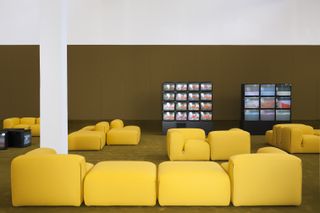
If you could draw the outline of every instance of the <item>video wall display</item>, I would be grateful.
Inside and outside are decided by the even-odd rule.
[[[243,113],[243,117],[245,121],[291,121],[291,84],[242,84],[243,90],[242,99],[243,105],[242,104]]]
[[[213,109],[212,105],[213,99],[213,87],[211,82],[164,82],[162,88],[162,107],[163,121],[211,121],[213,117],[212,111]]]

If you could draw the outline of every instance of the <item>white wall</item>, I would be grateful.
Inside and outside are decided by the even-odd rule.
[[[320,44],[320,0],[315,0],[69,0],[68,44],[75,44],[235,44]],[[39,9],[38,0],[0,0],[0,44],[39,44]]]

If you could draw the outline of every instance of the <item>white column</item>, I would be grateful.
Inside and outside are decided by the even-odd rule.
[[[41,128],[40,147],[47,147],[54,148],[59,154],[68,153],[68,144],[67,137],[68,133],[67,94],[67,0],[39,0],[40,8],[40,106]]]

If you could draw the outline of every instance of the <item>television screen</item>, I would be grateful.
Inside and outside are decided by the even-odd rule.
[[[276,99],[276,104],[277,108],[282,109],[287,109],[291,108],[291,98],[287,97],[280,97]]]
[[[290,119],[290,110],[276,110],[276,120],[279,121],[289,121]]]
[[[175,109],[175,103],[173,102],[164,102],[163,105],[163,110],[166,111],[174,111]]]
[[[199,103],[197,102],[189,102],[188,105],[188,110],[194,111],[198,111],[200,107],[199,108]]]
[[[212,89],[212,84],[210,83],[201,83],[200,86],[201,90],[204,91],[211,91]]]
[[[173,83],[164,83],[163,86],[163,90],[166,91],[174,91],[175,89],[175,84]]]
[[[275,96],[275,84],[261,84],[260,88],[260,92],[261,96]]]
[[[187,93],[177,93],[176,96],[176,100],[181,101],[186,101],[187,99]]]
[[[188,93],[188,100],[193,101],[198,101],[199,99],[199,93]]]
[[[275,98],[273,97],[261,97],[260,101],[261,107],[262,108],[275,108]]]
[[[163,113],[163,120],[167,120],[170,121],[175,120],[175,113],[173,112],[167,112]]]
[[[187,91],[187,83],[177,83],[176,86],[176,90],[179,91]]]
[[[289,84],[278,84],[276,88],[276,92],[277,96],[290,96],[291,94],[291,85]]]
[[[176,110],[183,110],[181,111],[186,110],[187,110],[187,103],[185,102],[177,102],[176,105]]]
[[[200,94],[201,100],[207,100],[211,101],[212,99],[212,94],[210,93],[202,93]]]
[[[201,110],[207,111],[211,111],[212,109],[212,103],[208,102],[201,102],[200,106],[201,104]]]
[[[244,113],[245,113],[244,118],[245,116],[245,120],[250,121],[258,121],[259,119],[259,110],[245,110]]]
[[[245,87],[245,96],[259,96],[259,84],[246,84]]]
[[[212,120],[212,113],[210,112],[201,112],[201,120]]]
[[[0,130],[0,149],[6,149],[8,145],[7,142],[8,144],[7,137],[7,132],[4,130]]]
[[[245,97],[245,108],[259,108],[259,97]]]
[[[268,121],[272,121],[275,120],[275,114],[274,110],[260,110],[260,120]]]
[[[177,112],[176,115],[176,120],[181,120],[179,121],[183,120],[187,120],[187,112]]]
[[[188,86],[188,90],[191,91],[199,91],[199,83],[189,83]]]
[[[200,117],[199,112],[189,112],[188,115],[188,120],[195,121],[199,120]]]
[[[175,93],[163,93],[163,100],[168,101],[173,101],[175,98]]]

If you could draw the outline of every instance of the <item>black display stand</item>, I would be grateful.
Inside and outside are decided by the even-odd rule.
[[[31,144],[32,137],[31,132],[30,130],[20,129],[5,129],[5,131],[7,131],[8,142],[8,146],[11,147],[16,147],[20,148],[30,146]]]
[[[207,133],[213,130],[212,113],[213,87],[211,82],[166,82],[162,84],[162,133],[166,135],[168,128],[199,128],[203,129]]]
[[[291,123],[291,104],[292,100],[291,95],[291,84],[282,83],[280,84],[242,84],[241,89],[241,128],[255,135],[263,135],[268,130],[272,129],[273,125],[281,123]]]

